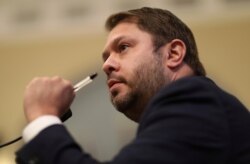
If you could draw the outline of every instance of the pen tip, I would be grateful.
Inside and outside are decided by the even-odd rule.
[[[91,77],[89,78],[94,79],[97,75],[97,73],[95,73],[89,76]]]

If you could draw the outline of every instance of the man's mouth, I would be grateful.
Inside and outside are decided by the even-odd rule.
[[[109,79],[107,83],[108,87],[111,88],[116,84],[121,83],[122,83],[122,82],[116,79]]]

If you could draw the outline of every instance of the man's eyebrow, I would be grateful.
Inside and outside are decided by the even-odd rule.
[[[112,41],[111,42],[104,50],[102,54],[102,57],[104,61],[109,55],[109,51],[107,50],[111,47],[113,47],[124,38],[126,37],[124,36],[120,36],[116,38]]]

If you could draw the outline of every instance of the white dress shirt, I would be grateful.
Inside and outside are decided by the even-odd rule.
[[[40,117],[39,117],[28,124],[23,131],[23,139],[25,143],[28,143],[30,141],[43,130],[48,127],[57,124],[62,124],[62,122],[58,117],[51,115],[45,115]]]

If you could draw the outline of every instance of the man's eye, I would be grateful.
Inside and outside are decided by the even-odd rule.
[[[126,44],[123,44],[119,46],[119,52],[124,52],[126,50],[128,49],[126,48],[130,47]]]

